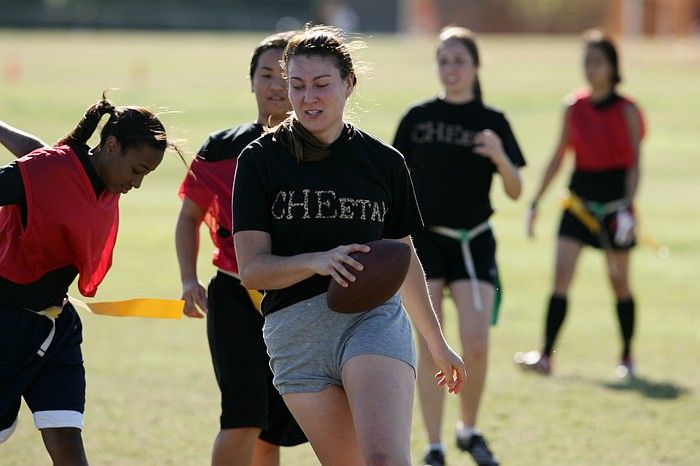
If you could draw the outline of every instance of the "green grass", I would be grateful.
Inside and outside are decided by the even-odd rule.
[[[513,352],[539,347],[544,307],[549,292],[558,209],[556,192],[565,186],[567,176],[562,173],[542,204],[536,241],[525,240],[522,223],[526,202],[508,203],[496,181],[493,194],[498,211],[494,221],[499,241],[499,256],[506,292],[500,325],[492,333],[490,372],[479,423],[505,465],[700,465],[700,399],[697,268],[700,263],[700,166],[697,162],[700,53],[698,44],[640,40],[623,43],[624,91],[636,97],[645,112],[650,132],[643,149],[643,178],[640,194],[641,218],[648,232],[670,248],[670,257],[662,260],[640,246],[633,256],[633,284],[639,305],[636,345],[640,381],[623,385],[612,377],[619,349],[618,331],[602,256],[592,251],[584,252],[570,298],[570,314],[561,336],[554,377],[543,379],[518,372],[510,361]],[[109,96],[118,104],[139,104],[171,111],[163,116],[173,136],[187,139],[183,146],[191,155],[211,130],[254,119],[256,113],[246,74],[250,52],[261,35],[219,34],[183,34],[51,33],[0,31],[0,118],[54,142],[76,123],[86,107],[107,87],[121,87]],[[83,316],[88,391],[85,443],[93,465],[206,465],[218,426],[218,399],[202,321],[164,321]],[[506,111],[530,165],[524,169],[525,199],[530,198],[559,132],[562,96],[582,82],[578,39],[564,36],[500,37],[487,35],[481,39],[483,60],[481,79],[487,102]],[[101,300],[140,296],[179,298],[180,288],[173,243],[174,227],[179,205],[177,189],[185,170],[181,162],[171,156],[140,190],[123,198],[121,230],[114,265],[98,296]],[[433,42],[376,35],[360,58],[372,64],[372,71],[361,78],[351,118],[363,128],[390,141],[399,118],[412,102],[431,97],[439,88],[433,67]],[[16,434],[0,448],[1,465],[47,464],[48,459],[25,405]],[[451,444],[458,407],[457,398],[448,398],[443,431],[451,464],[470,464]],[[311,465],[317,463],[308,445],[282,451],[284,465]],[[415,417],[412,446],[415,464],[426,442],[419,415]],[[201,254],[200,278],[206,281],[211,274],[208,243]],[[21,74],[17,81],[7,80],[7,63],[20,62]],[[449,338],[455,342],[454,312],[447,312]],[[9,153],[0,150],[0,164],[11,160]]]

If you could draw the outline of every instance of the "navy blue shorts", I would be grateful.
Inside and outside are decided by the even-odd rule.
[[[247,292],[238,279],[219,271],[212,279],[208,287],[208,298],[207,333],[216,377],[221,393],[222,412],[220,419],[221,429],[248,427],[262,428],[259,438],[275,445],[292,446],[304,443],[307,439],[289,411],[281,396],[272,384],[272,374],[262,332],[264,318],[255,308]]]
[[[77,313],[71,304],[67,303],[55,322],[56,327],[54,336],[44,355],[40,356],[37,352],[51,332],[52,323],[49,318],[21,308],[0,305],[0,397],[0,442],[8,438],[14,429],[22,397],[33,414],[37,429],[69,427],[82,429],[85,400],[85,374],[80,346],[82,341],[82,325]]]
[[[460,241],[429,230],[427,227],[412,236],[416,252],[422,264],[427,279],[444,279],[447,284],[459,280],[463,280],[471,278],[466,268]],[[496,241],[490,229],[473,238],[469,244],[475,267],[477,279],[495,285],[497,281],[496,248]]]

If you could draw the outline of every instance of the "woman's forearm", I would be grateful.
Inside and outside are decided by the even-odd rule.
[[[27,133],[11,126],[3,121],[0,121],[0,143],[17,158],[21,157],[31,152],[36,149],[48,146],[43,141],[33,134]]]
[[[497,165],[497,169],[503,181],[504,192],[513,200],[517,200],[522,192],[522,182],[517,169],[506,156],[503,156],[501,160]]]
[[[438,320],[433,309],[428,291],[426,282],[422,267],[414,249],[412,255],[408,273],[404,282],[399,291],[405,308],[417,330],[429,346],[435,343],[444,341],[444,337]]]
[[[550,161],[542,176],[539,188],[534,197],[532,203],[536,205],[551,183],[558,171],[560,167],[562,158],[556,154]]]
[[[313,258],[315,253],[308,253],[291,256],[279,256],[266,253],[260,253],[255,255],[239,270],[242,282],[248,289],[259,289],[270,290],[287,288],[316,274],[312,266]]]
[[[354,280],[353,270],[361,270],[362,264],[353,258],[351,254],[357,252],[369,252],[369,246],[362,244],[342,245],[328,251],[303,253],[291,256],[281,256],[271,254],[271,239],[269,233],[262,231],[249,230],[234,233],[234,241],[242,283],[248,288],[270,290],[286,288],[317,274],[323,276],[330,276],[344,287],[350,281]]]
[[[201,222],[197,222],[196,220],[186,216],[180,215],[177,222],[175,235],[176,251],[180,271],[181,281],[183,285],[187,282],[198,279],[196,266],[199,248],[199,226]]]

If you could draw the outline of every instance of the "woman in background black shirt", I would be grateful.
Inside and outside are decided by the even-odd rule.
[[[448,288],[458,310],[463,357],[470,372],[461,395],[461,414],[456,436],[457,446],[464,451],[469,451],[479,465],[498,465],[483,438],[475,429],[478,409],[486,375],[487,364],[489,323],[497,316],[494,303],[499,285],[495,258],[496,244],[488,220],[493,212],[489,196],[493,175],[500,175],[506,195],[515,200],[520,196],[521,186],[518,170],[525,162],[508,122],[502,113],[483,104],[478,78],[479,54],[473,35],[468,29],[450,26],[441,32],[437,53],[438,67],[444,95],[412,107],[401,121],[393,144],[405,156],[414,184],[426,228],[413,236],[418,255],[425,270],[429,289],[438,317],[442,320],[442,301],[444,288]],[[444,394],[433,387],[431,381],[436,370],[425,345],[420,342],[418,388],[422,411],[430,444],[424,463],[434,466],[444,464],[444,450],[439,438]]]

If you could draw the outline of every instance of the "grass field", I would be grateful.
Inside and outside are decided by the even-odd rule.
[[[663,260],[641,246],[633,255],[633,284],[639,308],[636,345],[639,379],[632,383],[618,382],[613,374],[619,351],[618,332],[611,293],[605,279],[603,256],[590,250],[583,255],[571,295],[569,318],[560,339],[554,377],[544,379],[519,372],[511,362],[512,353],[539,347],[544,305],[549,291],[558,208],[557,191],[565,186],[567,176],[563,173],[543,202],[536,241],[525,240],[522,225],[525,208],[558,135],[563,95],[582,83],[579,44],[576,37],[482,37],[482,80],[487,102],[506,111],[530,165],[523,170],[525,197],[518,203],[506,202],[497,181],[493,194],[498,211],[494,219],[505,291],[501,322],[493,331],[490,372],[479,424],[505,465],[700,465],[700,375],[699,275],[700,257],[700,165],[697,158],[700,135],[696,111],[700,106],[700,44],[669,41],[628,41],[623,44],[623,91],[635,96],[646,113],[650,134],[643,147],[643,179],[640,191],[641,216],[645,229],[670,249],[670,256]],[[142,104],[170,112],[163,116],[173,136],[188,140],[182,145],[191,155],[211,130],[252,120],[256,115],[246,76],[249,53],[261,35],[208,34],[34,33],[0,30],[0,118],[54,142],[71,128],[105,87],[120,87],[109,95],[118,104]],[[206,465],[218,426],[218,394],[208,353],[203,322],[108,318],[83,315],[88,394],[84,438],[92,465]],[[178,205],[177,188],[186,168],[171,156],[137,191],[123,198],[121,231],[112,270],[100,289],[99,299],[116,299],[139,296],[178,298],[180,287],[173,240]],[[389,141],[401,115],[411,103],[437,93],[431,41],[381,36],[369,37],[362,57],[373,69],[361,79],[351,118],[361,127]],[[0,449],[1,465],[41,465],[49,462],[27,408],[23,405],[18,430]],[[472,464],[451,445],[458,399],[449,398],[443,430],[451,465]],[[293,466],[318,464],[308,446],[283,450],[283,464]],[[411,445],[416,464],[426,443],[421,422],[416,414]],[[212,273],[206,243],[201,257],[200,278],[206,282]],[[448,312],[447,328],[450,340],[455,341],[453,314]],[[0,149],[0,164],[12,160],[8,152]]]

